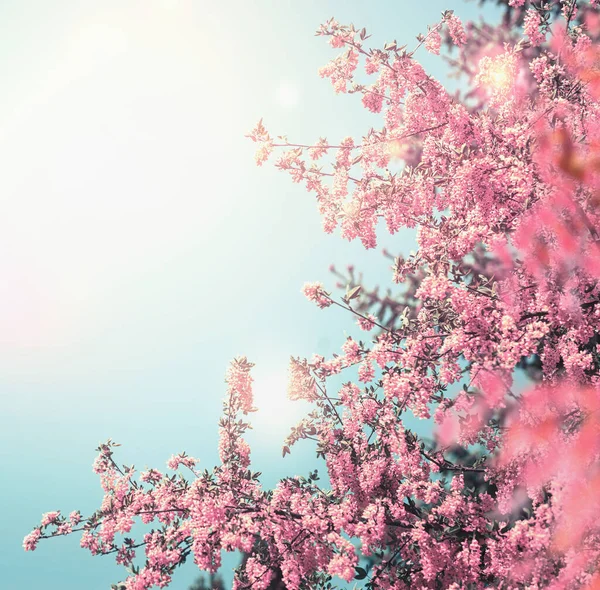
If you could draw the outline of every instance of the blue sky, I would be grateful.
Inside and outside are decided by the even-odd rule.
[[[401,235],[384,239],[376,252],[323,233],[313,197],[269,166],[255,168],[252,143],[243,136],[261,116],[271,132],[303,141],[360,134],[378,121],[363,110],[357,97],[336,96],[316,71],[334,55],[323,39],[313,37],[317,26],[330,16],[369,29],[376,45],[392,39],[410,43],[448,7],[466,21],[481,13],[475,3],[435,0],[426,2],[272,1],[56,1],[8,0],[0,3],[0,142],[1,172],[0,291],[0,459],[2,467],[0,561],[4,589],[28,588],[105,590],[123,574],[108,558],[91,558],[73,538],[43,542],[33,555],[22,552],[22,539],[44,512],[55,509],[93,511],[101,501],[101,488],[91,469],[96,445],[109,437],[121,443],[122,463],[162,468],[171,454],[185,450],[209,468],[216,463],[217,428],[227,364],[233,356],[245,354],[254,362],[258,411],[251,439],[255,469],[265,472],[264,483],[271,486],[280,476],[306,472],[310,466],[311,446],[301,446],[283,461],[280,455],[281,441],[304,408],[285,401],[285,380],[289,355],[336,352],[353,321],[336,309],[323,312],[305,301],[299,290],[307,279],[332,283],[327,266],[354,263],[372,283],[389,283],[387,264],[379,252],[384,246],[396,253],[412,249],[411,239]],[[173,588],[184,590],[197,573],[189,566],[175,580]],[[421,54],[433,74],[444,77],[441,59]]]

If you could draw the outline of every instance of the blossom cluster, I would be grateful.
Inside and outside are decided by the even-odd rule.
[[[81,545],[95,554],[112,554],[132,572],[124,583],[128,590],[167,586],[176,568],[190,556],[199,568],[214,573],[221,565],[221,551],[241,551],[248,556],[235,573],[234,588],[266,588],[280,578],[288,589],[329,588],[335,579],[364,581],[365,588],[424,589],[592,589],[600,586],[600,529],[596,521],[600,494],[600,128],[599,17],[595,1],[556,0],[534,5],[524,0],[507,1],[508,18],[498,27],[463,22],[450,10],[421,37],[413,50],[389,42],[382,48],[368,49],[366,31],[330,20],[317,30],[339,54],[319,72],[337,91],[361,95],[364,108],[381,115],[381,127],[371,129],[359,140],[348,136],[335,145],[322,138],[313,144],[275,143],[261,120],[249,135],[258,145],[257,164],[278,152],[276,166],[315,195],[325,230],[374,248],[383,224],[391,235],[405,228],[416,229],[418,251],[394,259],[393,280],[401,291],[397,296],[367,289],[350,268],[348,277],[333,270],[346,290],[338,302],[320,283],[307,283],[302,291],[317,307],[341,306],[371,339],[367,342],[348,336],[333,357],[291,358],[288,397],[309,401],[313,408],[284,442],[284,456],[299,439],[312,440],[328,472],[323,484],[318,472],[282,479],[273,490],[264,490],[251,466],[246,417],[253,409],[252,364],[242,357],[231,363],[219,433],[220,464],[210,471],[197,471],[195,459],[184,454],[172,456],[168,468],[187,468],[169,477],[153,469],[141,473],[113,461],[114,443],[101,444],[94,466],[105,493],[100,509],[88,518],[51,511],[24,541],[25,550],[34,550],[41,539],[82,530]],[[416,61],[419,47],[440,54],[445,39],[453,47],[456,72],[466,76],[466,94],[451,94]],[[408,426],[414,417],[436,423],[435,440],[420,436]],[[158,526],[138,540],[128,536],[138,521]],[[332,375],[348,375],[343,385]],[[365,85],[361,67],[372,82]]]

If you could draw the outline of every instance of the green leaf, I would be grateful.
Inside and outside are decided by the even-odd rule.
[[[360,285],[358,285],[347,292],[346,297],[347,301],[355,298],[358,297],[362,288]]]

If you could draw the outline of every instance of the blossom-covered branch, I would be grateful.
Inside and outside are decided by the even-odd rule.
[[[366,109],[381,114],[381,125],[358,138],[296,142],[273,138],[261,120],[250,133],[259,166],[277,153],[275,165],[315,195],[325,230],[374,248],[380,233],[416,228],[418,250],[409,256],[390,256],[393,290],[368,289],[352,267],[346,274],[333,269],[344,293],[339,299],[318,282],[306,283],[302,292],[326,314],[332,306],[343,310],[364,335],[347,337],[332,357],[291,358],[288,397],[308,401],[313,408],[283,442],[285,456],[300,439],[310,440],[328,473],[322,484],[318,471],[283,479],[272,491],[261,488],[259,474],[251,471],[250,450],[244,436],[253,407],[251,362],[237,358],[229,368],[219,444],[221,464],[203,472],[188,454],[174,455],[167,464],[173,474],[116,465],[112,441],[100,446],[95,466],[106,494],[99,510],[89,517],[48,512],[23,544],[32,551],[43,538],[83,531],[81,544],[95,554],[111,554],[131,572],[124,583],[128,590],[167,586],[175,569],[190,557],[200,569],[215,573],[221,565],[221,551],[241,551],[248,556],[235,573],[234,588],[268,588],[274,579],[291,589],[330,588],[338,579],[363,581],[365,588],[483,589],[596,588],[600,582],[600,528],[595,520],[600,494],[600,332],[600,131],[599,14],[595,1],[556,0],[543,3],[509,0],[502,25],[464,24],[449,10],[408,48],[393,41],[380,48],[367,47],[368,32],[330,20],[316,32],[340,53],[319,71],[339,93],[359,94]],[[466,92],[451,94],[418,63],[419,52],[440,53],[445,40],[453,73],[466,77]],[[409,426],[415,418],[434,422],[432,437],[420,436]],[[136,538],[129,535],[138,522],[157,527]],[[357,73],[362,66],[371,83]]]

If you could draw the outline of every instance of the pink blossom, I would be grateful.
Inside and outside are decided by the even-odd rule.
[[[23,542],[23,546],[26,551],[34,551],[36,548],[40,538],[41,538],[41,528],[36,528],[24,538]]]
[[[370,331],[375,325],[378,319],[372,314],[370,314],[366,317],[359,317],[357,321],[358,326],[365,331]]]
[[[44,514],[42,517],[41,522],[41,526],[43,527],[47,526],[56,522],[60,515],[60,511],[52,511],[54,512],[49,512]]]
[[[309,301],[315,302],[320,308],[324,308],[330,306],[332,303],[323,288],[323,285],[319,282],[315,282],[313,283],[305,283],[303,288],[303,292]]]
[[[250,374],[250,370],[254,364],[248,362],[245,357],[241,357],[232,362],[227,373],[226,380],[228,387],[229,395],[239,403],[240,408],[243,413],[248,413],[254,410],[253,401],[252,384],[253,380]]]
[[[357,94],[375,121],[361,138],[349,135],[337,141],[273,142],[261,120],[249,134],[262,161],[276,149],[275,166],[314,195],[325,230],[372,248],[381,233],[414,230],[415,252],[387,256],[397,288],[368,288],[355,267],[336,275],[340,286],[364,287],[339,296],[325,292],[322,283],[306,283],[302,292],[321,308],[336,303],[348,316],[350,335],[357,325],[368,334],[359,340],[345,334],[340,343],[343,354],[290,359],[289,398],[308,400],[310,408],[284,441],[284,456],[298,440],[313,448],[325,469],[283,478],[270,490],[253,467],[247,434],[253,405],[251,365],[245,357],[235,358],[227,372],[223,412],[218,425],[220,462],[211,469],[196,470],[197,460],[184,453],[169,458],[170,477],[150,468],[140,473],[113,460],[116,443],[100,444],[94,467],[104,492],[99,508],[88,517],[49,512],[23,543],[31,551],[40,539],[82,531],[80,544],[94,555],[111,553],[119,564],[132,568],[125,587],[138,590],[169,585],[174,571],[188,558],[206,572],[219,571],[223,550],[247,553],[235,575],[234,588],[265,588],[280,575],[286,588],[323,588],[334,575],[348,582],[364,576],[358,560],[372,556],[369,585],[387,589],[428,588],[587,589],[596,583],[600,549],[600,362],[598,351],[600,312],[600,117],[597,30],[590,4],[555,1],[539,7],[513,0],[502,26],[467,25],[468,37],[451,11],[412,50],[393,43],[369,49],[367,32],[331,19],[318,29],[337,53],[321,71],[338,92]],[[422,45],[438,54],[444,22],[454,44],[452,73],[464,73],[469,97],[449,92],[418,62]],[[367,86],[357,69],[361,61],[371,79]],[[424,421],[434,416],[433,438]],[[562,9],[568,20],[553,21]]]
[[[310,373],[310,368],[306,360],[301,361],[292,357],[291,356],[289,368],[288,397],[292,400],[304,399],[309,400],[314,400],[317,396],[317,390],[315,378]]]
[[[192,470],[193,470],[196,464],[200,460],[188,456],[184,454],[177,455],[172,455],[170,459],[167,462],[168,468],[172,470],[177,470],[181,464],[182,465]],[[148,481],[155,478],[148,474],[145,478],[147,482]]]
[[[450,35],[454,44],[460,47],[467,43],[467,37],[461,21],[459,17],[454,14],[452,14],[445,19]]]
[[[425,41],[425,47],[429,52],[439,56],[441,45],[441,36],[437,26],[429,32]]]
[[[545,34],[541,33],[540,29],[542,22],[541,16],[537,10],[532,8],[527,11],[525,16],[523,25],[525,34],[528,36],[533,46],[538,46],[545,42]]]

